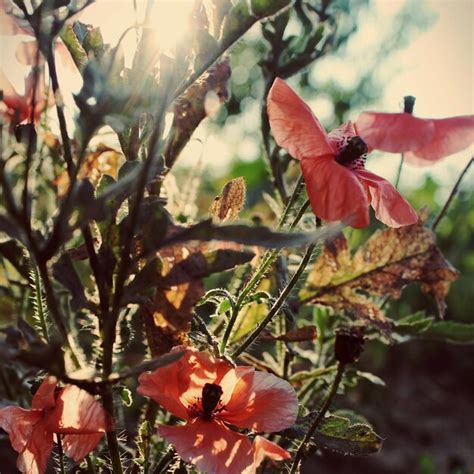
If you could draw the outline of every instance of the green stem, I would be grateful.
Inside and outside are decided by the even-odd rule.
[[[465,175],[474,161],[474,157],[471,158],[461,173],[452,190],[448,198],[440,212],[433,223],[431,227],[432,230],[435,231],[440,222],[446,213],[452,201],[456,195],[458,191],[459,186]]]
[[[395,188],[397,188],[398,189],[401,176],[402,170],[404,163],[404,155],[402,152],[399,165],[395,182]]]
[[[278,298],[270,310],[265,318],[245,340],[240,347],[235,350],[232,354],[232,357],[237,357],[245,351],[258,337],[264,328],[271,322],[273,318],[278,312],[282,306],[290,292],[297,282],[309,262],[314,249],[316,245],[312,244],[308,246],[308,247],[298,267],[286,287],[283,289]]]
[[[345,368],[344,364],[339,363],[335,377],[327,397],[318,415],[307,432],[296,453],[294,461],[290,471],[290,474],[296,473],[304,453],[305,448],[316,430],[326,414],[336,393],[343,376]]]
[[[220,349],[221,354],[224,354],[229,339],[236,322],[239,312],[246,298],[254,289],[263,277],[270,266],[278,256],[281,250],[277,248],[262,258],[262,262],[247,284],[242,290],[238,297],[236,302],[232,309],[231,316],[225,330],[221,344]],[[278,227],[279,229],[285,224],[290,212],[301,192],[303,179],[301,174],[285,209],[280,219]],[[308,200],[299,211],[289,229],[294,229],[303,215],[307,207]]]

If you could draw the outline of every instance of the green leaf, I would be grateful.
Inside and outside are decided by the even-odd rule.
[[[72,58],[79,71],[82,71],[87,64],[88,60],[87,54],[78,38],[72,25],[66,25],[61,34],[61,38],[66,47],[71,55]]]
[[[382,386],[386,385],[383,379],[369,372],[360,371],[356,371],[357,376],[358,376],[367,380],[376,385]]]
[[[323,420],[320,427],[313,436],[313,440],[318,446],[342,453],[352,455],[364,455],[376,453],[381,449],[383,439],[376,434],[370,425],[362,423],[353,423],[347,418],[334,415],[330,415]]]
[[[301,382],[313,379],[324,376],[337,370],[337,366],[335,365],[328,367],[318,368],[311,371],[300,371],[291,376],[290,379],[291,382]]]
[[[29,276],[29,266],[27,261],[25,258],[25,252],[24,248],[18,242],[14,240],[8,240],[0,243],[0,255],[10,262],[20,274],[27,280]]]
[[[123,403],[126,407],[130,407],[133,403],[133,400],[132,393],[128,388],[124,387],[123,386],[120,392],[120,396]]]
[[[423,338],[438,340],[455,344],[474,344],[474,324],[469,324],[451,321],[436,321],[427,330],[422,333]]]

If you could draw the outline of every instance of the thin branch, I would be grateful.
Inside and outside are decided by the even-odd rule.
[[[474,161],[474,157],[471,158],[461,173],[452,190],[448,198],[443,207],[434,221],[431,228],[435,232],[440,222],[446,213],[450,205],[457,193],[460,185],[465,175]]]

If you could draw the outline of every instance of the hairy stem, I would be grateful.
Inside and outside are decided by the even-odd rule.
[[[66,472],[64,462],[64,456],[62,444],[62,435],[58,433],[55,434],[56,437],[58,453],[59,461],[59,471],[61,474],[65,474]]]
[[[247,297],[255,288],[263,277],[272,263],[273,263],[280,253],[280,249],[276,249],[263,256],[261,263],[249,281],[242,290],[239,295],[236,302],[232,307],[231,316],[225,330],[221,344],[220,349],[221,354],[224,354],[229,339],[236,322],[239,312]],[[296,202],[302,190],[303,177],[300,175],[288,203],[283,212],[278,226],[279,230],[285,224],[291,210]],[[303,214],[300,210],[289,228],[292,229],[297,225]]]
[[[108,447],[111,460],[112,464],[112,472],[115,474],[122,474],[123,472],[120,455],[120,451],[115,429],[106,433]],[[113,391],[111,386],[106,384],[103,388],[102,393],[102,402],[105,410],[113,417],[114,412]]]
[[[316,245],[312,244],[308,246],[308,247],[297,269],[288,283],[282,291],[274,304],[263,321],[258,326],[232,354],[232,357],[237,357],[245,351],[258,337],[264,328],[270,323],[281,308],[290,292],[298,281],[310,260],[313,251]]]
[[[295,458],[290,471],[290,474],[296,473],[303,456],[307,444],[320,424],[327,412],[336,393],[343,376],[345,368],[344,364],[339,363],[336,374],[327,397],[318,415],[307,432],[296,453]]]

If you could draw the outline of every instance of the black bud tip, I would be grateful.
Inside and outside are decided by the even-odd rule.
[[[404,112],[406,113],[413,114],[414,107],[416,99],[414,96],[409,95],[404,97]]]
[[[344,328],[338,330],[336,334],[335,345],[335,354],[337,361],[344,365],[356,362],[359,358],[363,351],[365,341],[363,335],[363,331],[358,328]]]

